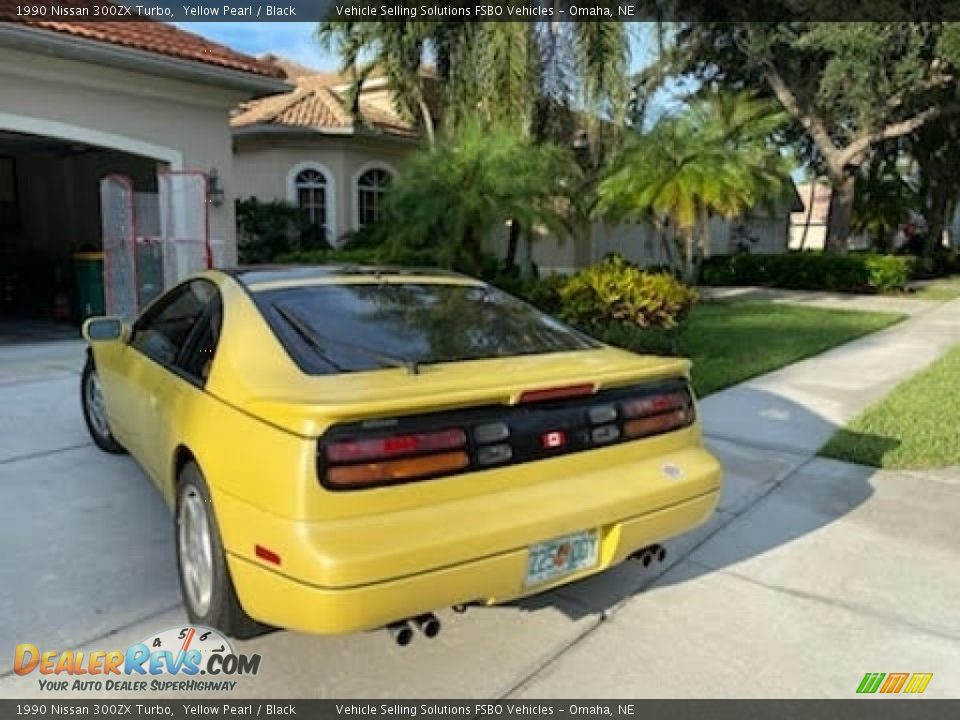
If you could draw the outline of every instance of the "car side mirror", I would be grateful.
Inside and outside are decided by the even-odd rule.
[[[129,327],[118,317],[106,316],[108,317],[94,317],[85,321],[82,328],[82,334],[85,340],[89,343],[109,341],[124,339],[129,336]]]

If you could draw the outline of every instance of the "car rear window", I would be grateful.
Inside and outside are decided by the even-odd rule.
[[[599,347],[599,343],[513,297],[488,286],[418,283],[386,283],[378,284],[343,284],[302,286],[254,292],[255,301],[279,340],[303,371],[310,374],[334,374],[404,366],[411,370],[422,364],[428,364],[591,349]]]

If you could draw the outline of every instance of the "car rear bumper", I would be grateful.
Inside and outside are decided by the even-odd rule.
[[[393,621],[452,605],[477,601],[492,604],[540,592],[603,571],[643,547],[692,529],[708,518],[718,503],[721,467],[700,445],[673,452],[667,462],[661,457],[559,479],[549,487],[531,486],[403,512],[347,520],[307,523],[275,518],[226,495],[214,498],[220,517],[225,505],[233,518],[228,528],[221,524],[231,574],[244,610],[257,620],[276,626],[323,634],[345,633],[381,626]],[[590,528],[600,530],[599,562],[591,567],[537,586],[525,587],[529,545]],[[256,541],[280,555],[280,565],[258,559],[252,549]],[[672,466],[671,478],[664,474],[664,465]]]

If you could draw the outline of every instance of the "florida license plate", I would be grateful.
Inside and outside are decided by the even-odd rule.
[[[527,587],[541,584],[595,565],[598,560],[599,534],[597,530],[590,530],[569,535],[530,546],[525,583]]]

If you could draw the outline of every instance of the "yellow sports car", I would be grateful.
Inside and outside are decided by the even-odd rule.
[[[279,267],[206,272],[171,288],[129,325],[116,318],[91,318],[83,328],[90,347],[81,390],[85,419],[96,445],[109,452],[129,451],[154,480],[175,512],[176,547],[184,603],[191,621],[244,637],[264,624],[318,633],[342,633],[389,625],[399,643],[409,642],[415,626],[429,637],[439,631],[434,609],[508,601],[592,575],[633,555],[648,563],[664,553],[658,542],[696,526],[710,515],[719,499],[720,467],[703,446],[685,360],[637,355],[603,345],[481,281],[445,272],[343,267]]]

